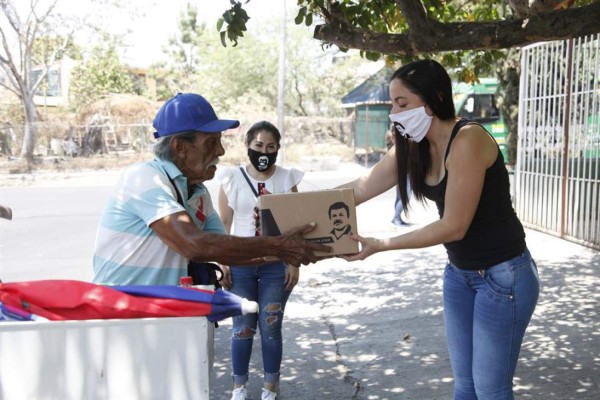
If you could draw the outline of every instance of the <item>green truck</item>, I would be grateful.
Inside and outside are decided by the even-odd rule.
[[[585,158],[591,158],[600,159],[600,114],[595,114],[588,117],[586,127],[588,128],[584,131],[586,132],[584,146],[581,156]]]
[[[479,84],[456,83],[453,88],[455,106],[457,115],[477,122],[484,126],[495,138],[503,154],[505,161],[507,160],[506,145],[507,128],[503,118],[496,105],[497,80],[493,78],[481,78]],[[381,153],[386,151],[385,140],[385,133],[389,128],[390,124],[388,115],[391,111],[391,104],[387,101],[386,102],[355,104],[355,150],[357,154],[372,153],[370,152]]]
[[[454,95],[454,102],[457,115],[477,122],[487,129],[495,139],[498,144],[506,162],[507,158],[506,148],[508,131],[502,115],[497,106],[496,101],[498,86],[498,81],[494,78],[480,78],[479,83],[475,84],[460,83],[456,84],[453,89]]]
[[[507,137],[508,131],[502,114],[497,107],[496,100],[498,88],[498,81],[494,78],[480,78],[479,83],[475,84],[458,83],[453,86],[454,100],[457,115],[477,122],[484,126],[495,138],[503,154],[506,163],[507,159]],[[595,109],[593,114],[586,118],[584,123],[579,122],[571,127],[571,135],[584,135],[576,140],[577,145],[570,150],[585,159],[595,159],[600,158],[600,116]]]

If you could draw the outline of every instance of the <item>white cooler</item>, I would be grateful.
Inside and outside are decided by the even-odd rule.
[[[209,399],[214,352],[214,325],[204,317],[188,317],[184,318],[163,318],[40,322],[0,322],[0,399],[15,400],[43,399],[78,400],[122,399],[127,400],[137,399],[150,400],[158,399],[171,400]]]

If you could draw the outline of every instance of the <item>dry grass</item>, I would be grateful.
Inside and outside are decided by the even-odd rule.
[[[109,149],[109,154],[97,154],[89,157],[37,156],[32,167],[33,171],[50,171],[57,172],[114,169],[119,169],[134,162],[152,159],[153,155],[149,149],[152,139],[150,123],[159,105],[138,96],[112,95],[97,101],[76,115],[59,110],[55,110],[37,127],[36,154],[54,154],[52,144],[53,139],[72,139],[81,147],[89,122],[98,116],[110,116],[110,120],[102,122],[113,127],[117,137],[117,146]],[[301,166],[303,157],[336,157],[340,162],[350,161],[354,159],[353,149],[345,143],[351,135],[353,121],[348,117],[327,118],[323,117],[297,117],[291,116],[285,118],[285,131],[282,145],[284,164]],[[266,117],[254,114],[240,116],[241,126],[237,129],[228,131],[223,134],[223,144],[227,152],[221,159],[222,165],[238,165],[248,161],[244,141],[245,132],[253,123]],[[25,161],[17,159],[4,157],[0,159],[0,178],[4,175],[26,174],[31,171]],[[17,134],[16,144],[22,142],[23,129],[13,124]],[[12,155],[21,148],[13,147]]]
[[[33,167],[34,171],[42,171],[65,172],[72,171],[120,169],[132,163],[149,160],[153,158],[151,151],[139,152],[128,151],[120,152],[113,151],[105,155],[95,155],[91,157],[51,157],[37,158]],[[352,161],[354,157],[352,148],[334,139],[330,139],[319,143],[313,140],[306,140],[305,142],[284,144],[283,146],[285,165],[301,165],[303,157],[337,157],[340,162]],[[248,162],[245,146],[234,138],[225,138],[224,143],[226,153],[219,162],[224,165],[237,165]],[[0,161],[0,175],[28,174],[27,165],[24,160],[9,160],[3,157]]]

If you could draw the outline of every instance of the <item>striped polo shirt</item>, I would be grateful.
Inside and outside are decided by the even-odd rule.
[[[172,249],[156,235],[150,226],[154,221],[185,210],[178,201],[177,193],[170,181],[169,176],[174,181],[185,204],[185,209],[202,231],[225,234],[224,226],[214,208],[207,188],[202,184],[192,186],[192,195],[188,196],[187,179],[172,162],[156,159],[148,162],[132,164],[124,170],[107,204],[98,226],[93,259],[94,283],[112,285],[131,285],[179,284],[179,277],[187,275],[188,260]]]

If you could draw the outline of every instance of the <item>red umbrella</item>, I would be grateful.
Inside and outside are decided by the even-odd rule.
[[[109,287],[81,281],[67,280],[41,280],[22,282],[0,283],[0,302],[50,320],[75,320],[129,318],[207,316],[209,320],[216,321],[235,315],[241,315],[243,299],[228,292],[184,288],[173,286],[160,285]],[[224,303],[228,303],[226,308]]]

